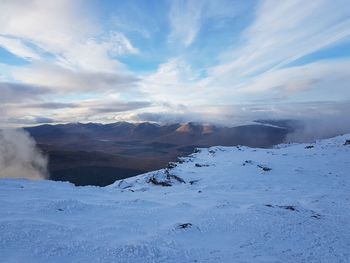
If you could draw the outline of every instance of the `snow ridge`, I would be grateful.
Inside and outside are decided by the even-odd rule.
[[[350,262],[350,173],[350,146],[346,143],[350,135],[345,135],[309,144],[279,145],[272,149],[256,149],[245,147],[212,147],[208,149],[198,149],[196,153],[169,164],[167,168],[117,182],[105,188],[93,187],[75,187],[71,184],[46,181],[0,180],[0,254],[3,262]]]

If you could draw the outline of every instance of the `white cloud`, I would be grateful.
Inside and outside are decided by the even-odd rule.
[[[235,9],[236,5],[233,1],[225,0],[218,0],[214,1],[206,0],[175,0],[171,2],[171,8],[169,16],[171,31],[169,36],[169,40],[173,42],[179,42],[187,47],[191,45],[197,36],[203,24],[206,19],[215,17],[218,18],[228,17],[232,17],[236,15]]]
[[[59,120],[74,121],[89,116],[88,118],[114,118],[112,114],[103,114],[109,111],[134,108],[130,105],[121,103],[114,107],[99,105],[100,111],[90,111],[85,96],[100,98],[107,95],[123,95],[126,100],[144,100],[153,102],[152,110],[163,112],[173,111],[177,114],[186,114],[194,118],[209,117],[213,120],[227,120],[235,116],[249,116],[248,112],[265,114],[280,112],[281,107],[270,106],[262,107],[224,107],[228,105],[286,102],[347,99],[350,95],[346,84],[350,81],[347,69],[350,68],[349,60],[322,61],[301,66],[287,67],[290,62],[328,46],[338,43],[350,35],[350,11],[347,0],[325,0],[311,1],[293,0],[285,1],[261,0],[255,10],[255,18],[238,38],[238,31],[226,32],[234,39],[239,38],[239,43],[235,43],[224,52],[216,51],[220,57],[208,58],[212,61],[219,61],[215,67],[200,70],[185,59],[190,59],[198,50],[187,49],[179,58],[168,59],[167,54],[175,54],[178,50],[168,52],[167,48],[190,47],[201,33],[204,26],[225,18],[233,18],[237,13],[238,4],[228,0],[175,0],[170,2],[170,34],[165,36],[173,46],[161,47],[163,29],[167,26],[159,24],[162,19],[151,19],[148,25],[157,24],[158,29],[142,27],[142,21],[148,17],[148,13],[135,14],[135,21],[131,20],[129,11],[113,25],[125,29],[124,33],[108,30],[96,21],[88,2],[80,0],[73,1],[69,0],[52,1],[40,0],[2,0],[0,4],[0,45],[17,56],[27,59],[30,64],[19,66],[6,66],[0,64],[1,69],[0,78],[3,82],[21,82],[30,94],[39,102],[47,102],[51,99],[64,103],[58,96],[64,95],[75,97],[73,103],[81,103],[80,107],[49,110],[48,117]],[[135,55],[141,52],[126,36],[126,32],[137,32],[146,38],[153,35],[158,46],[146,47],[154,50],[159,47],[159,58],[164,58],[165,63],[159,65],[158,69],[140,79],[130,73],[117,57],[128,55]],[[18,104],[16,109],[12,107],[6,110],[18,118],[25,116],[30,120],[42,115],[42,109],[33,109],[28,113],[28,108],[20,109],[23,104]],[[181,108],[168,107],[166,105],[190,105],[197,110],[193,114]],[[15,91],[3,86],[2,90],[10,104]],[[141,64],[149,59],[149,54],[142,54]],[[49,95],[39,93],[43,87],[50,91]],[[143,103],[134,105],[136,110],[143,110]],[[129,118],[130,113],[125,113],[125,118]]]
[[[140,83],[140,89],[151,98],[159,103],[166,102],[180,104],[186,103],[197,104],[204,101],[202,99],[206,97],[205,94],[201,94],[202,90],[199,88],[200,82],[200,72],[195,70],[184,60],[180,58],[171,59],[164,63],[159,65],[157,71],[144,77]]]
[[[330,101],[318,102],[290,103],[250,104],[218,105],[209,105],[193,107],[191,106],[180,109],[172,108],[155,111],[148,111],[140,113],[133,113],[122,120],[128,121],[132,120],[141,121],[152,121],[165,123],[170,122],[196,122],[209,123],[227,126],[235,126],[245,124],[251,124],[258,120],[299,120],[305,126],[301,126],[293,140],[304,138],[308,140],[312,138],[332,136],[342,133],[350,133],[350,124],[347,120],[350,109],[350,101],[349,101],[335,102]]]
[[[16,37],[28,41],[42,49],[56,54],[68,49],[80,38],[86,38],[90,35],[98,32],[92,23],[86,18],[84,18],[84,11],[81,10],[82,14],[78,15],[79,8],[78,1],[69,1],[65,0],[59,1],[53,1],[31,0],[27,1],[21,0],[5,0],[1,2],[0,21],[0,33],[4,36]]]
[[[350,66],[350,59],[343,59],[341,60],[324,60],[304,65],[286,68],[278,69],[270,71],[255,78],[236,91],[237,93],[246,94],[250,96],[253,94],[258,98],[263,92],[270,95],[273,93],[280,96],[293,99],[294,96],[307,92],[314,92],[313,97],[307,96],[305,99],[313,101],[315,100],[319,100],[350,98],[350,91],[348,88],[348,84],[350,80],[349,70]]]
[[[112,48],[111,49],[113,53],[114,54],[118,56],[120,55],[131,54],[138,54],[139,52],[139,50],[133,46],[129,40],[125,37],[125,35],[119,32],[111,32],[111,41],[113,44]]]
[[[189,102],[196,105],[213,103],[220,104],[242,103],[257,100],[285,99],[291,101],[320,100],[335,98],[337,94],[349,95],[344,86],[348,80],[346,70],[349,66],[348,62],[338,60],[330,62],[324,61],[299,67],[283,68],[297,59],[331,45],[338,43],[350,35],[350,8],[342,8],[348,5],[346,0],[325,1],[306,1],[299,0],[283,1],[263,0],[257,5],[255,17],[251,25],[244,30],[240,37],[241,47],[236,45],[222,53],[220,63],[206,70],[208,76],[200,78],[197,70],[187,71],[187,78],[179,77],[179,72],[183,71],[186,67],[171,63],[160,66],[156,74],[152,76],[154,85],[150,89],[156,90],[155,96],[160,99],[177,103],[181,101]],[[172,6],[171,19],[172,31],[171,36],[191,44],[203,24],[204,19],[203,10],[208,10],[207,2],[187,1],[174,1]],[[207,17],[214,16],[214,9],[217,13],[224,12],[217,8],[211,8]],[[302,98],[302,94],[309,95]]]
[[[239,84],[246,78],[260,74],[270,69],[270,71],[283,66],[297,59],[335,43],[350,35],[350,8],[342,8],[348,5],[348,1],[344,0],[327,1],[329,0],[309,1],[298,0],[284,1],[263,0],[258,7],[256,13],[256,17],[251,26],[247,28],[243,35],[244,42],[241,48],[236,48],[228,52],[222,53],[222,63],[212,69],[211,74],[213,78],[211,84],[230,86]]]
[[[28,59],[39,59],[40,56],[33,50],[22,42],[21,40],[12,38],[7,38],[0,35],[0,46],[19,57],[25,58]]]
[[[29,64],[17,66],[0,65],[4,75],[0,78],[12,82],[19,82],[30,87],[46,87],[52,94],[56,92],[57,94],[86,92],[104,94],[112,91],[116,93],[135,88],[136,79],[116,57],[128,54],[137,54],[138,50],[121,32],[105,32],[96,20],[95,16],[92,12],[92,7],[86,1],[78,0],[74,1],[66,0],[55,1],[37,0],[3,0],[0,4],[0,45],[15,55],[29,60]]]
[[[120,114],[127,115],[133,112],[141,111],[152,106],[152,102],[145,100],[128,100],[122,99],[117,96],[109,95],[108,97],[104,96],[96,96],[92,99],[86,99],[78,98],[69,102],[53,102],[44,100],[36,101],[27,100],[21,101],[20,100],[13,102],[9,101],[5,103],[0,103],[0,128],[6,126],[24,126],[33,125],[39,123],[61,123],[85,121],[107,122],[112,120]]]
[[[186,82],[190,82],[198,79],[198,76],[196,77],[194,72],[188,64],[183,60],[178,58],[176,59],[171,59],[164,63],[160,64],[156,72],[149,75],[147,79],[150,83],[152,83],[169,87],[173,85],[178,85],[180,81],[181,83]]]
[[[151,98],[159,103],[164,102],[170,102],[176,104],[184,104],[194,106],[207,105],[211,104],[222,105],[238,104],[264,102],[285,102],[339,100],[346,98],[350,98],[350,91],[347,84],[350,83],[350,76],[347,72],[350,67],[350,59],[325,60],[298,66],[286,68],[276,69],[246,80],[238,84],[233,82],[225,85],[219,85],[216,83],[208,82],[209,78],[202,79],[200,72],[190,67],[185,61],[178,59],[172,59],[165,63],[160,65],[156,72],[145,77],[140,84],[143,90]]]
[[[172,1],[172,6],[170,14],[170,20],[172,31],[170,37],[171,40],[178,39],[186,46],[188,46],[192,43],[198,32],[200,28],[201,24],[201,14],[202,4],[197,1],[188,1],[178,0],[176,1]]]
[[[134,54],[138,51],[123,34],[116,32],[109,35],[105,33],[103,28],[98,25],[89,9],[89,4],[85,1],[78,0],[74,1],[66,0],[55,1],[37,0],[3,0],[0,4],[0,33],[2,37],[3,46],[15,54],[24,58],[33,57],[32,53],[29,54],[30,47],[27,43],[39,50],[44,54],[41,58],[45,61],[48,54],[53,57],[50,61],[72,69],[80,70],[99,71],[113,71],[124,70],[124,66],[118,61],[110,56],[113,55]],[[8,41],[14,42],[16,38],[16,46],[10,45]]]
[[[34,86],[43,86],[52,91],[61,94],[67,92],[73,92],[77,93],[82,91],[86,92],[107,93],[112,91],[119,92],[134,88],[138,79],[124,72],[120,73],[116,72],[97,72],[93,71],[69,69],[56,65],[45,63],[35,63],[28,66],[15,68],[12,73],[16,79],[24,83]]]

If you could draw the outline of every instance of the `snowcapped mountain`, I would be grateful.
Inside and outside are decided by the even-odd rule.
[[[214,147],[202,149],[176,163],[169,163],[168,168],[119,181],[107,187],[75,187],[71,184],[48,181],[0,180],[0,253],[2,262],[282,262],[350,262],[350,134],[308,144],[279,145],[271,149],[257,149],[245,147]]]

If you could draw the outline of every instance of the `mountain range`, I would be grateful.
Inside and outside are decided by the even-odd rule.
[[[233,127],[228,127],[194,123],[177,123],[162,125],[151,123],[136,123],[120,122],[108,124],[90,123],[75,123],[52,125],[43,125],[24,128],[36,141],[39,147],[49,158],[49,165],[50,179],[60,181],[69,181],[77,185],[93,185],[104,186],[112,183],[116,180],[125,178],[149,171],[163,168],[171,161],[175,161],[178,157],[190,154],[196,147],[208,147],[216,145],[228,146],[241,145],[264,148],[283,142],[289,132],[292,132],[294,123],[290,121],[262,121],[252,124]]]

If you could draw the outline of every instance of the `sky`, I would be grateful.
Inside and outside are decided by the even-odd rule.
[[[345,122],[350,108],[350,0],[317,0],[313,1],[295,0],[132,0],[124,1],[102,0],[0,0],[0,127],[25,126],[46,123],[91,122],[109,123],[119,121],[148,121],[164,123],[194,121],[230,125],[249,122],[258,119],[318,119],[327,118]]]

